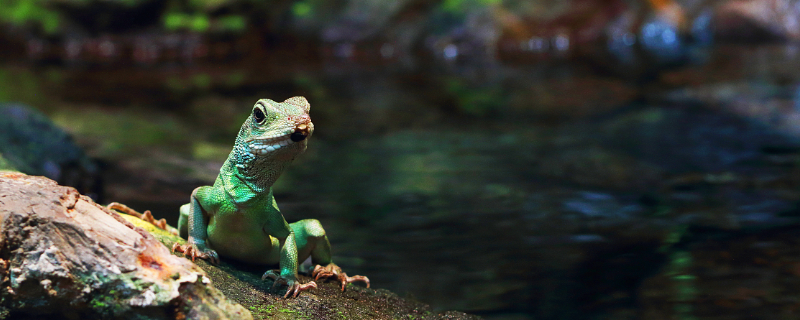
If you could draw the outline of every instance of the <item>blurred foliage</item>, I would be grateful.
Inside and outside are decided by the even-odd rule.
[[[299,1],[294,3],[292,7],[292,13],[296,16],[301,17],[305,17],[309,16],[312,12],[314,5],[313,1],[307,0],[303,1]]]
[[[32,105],[43,105],[47,100],[42,96],[43,85],[41,78],[28,69],[8,68],[0,68],[0,102],[17,102]],[[49,79],[56,80],[57,77],[50,73],[47,74]]]
[[[279,17],[288,12],[297,19],[325,20],[336,16],[337,9],[349,6],[362,7],[373,1],[380,2],[384,0],[338,1],[315,0],[277,1],[236,0],[188,0],[184,1],[166,1],[164,7],[159,14],[162,27],[170,31],[182,30],[202,33],[209,32],[243,32],[256,16],[262,19],[266,17]],[[69,19],[68,13],[57,11],[64,7],[90,7],[100,4],[122,7],[123,11],[143,5],[149,1],[137,0],[117,0],[113,1],[95,0],[0,0],[0,23],[8,23],[12,25],[39,28],[46,34],[54,34],[62,31],[65,20]],[[467,12],[501,4],[503,0],[441,0],[439,4],[440,11],[447,15],[463,16]]]
[[[203,140],[193,141],[192,148],[192,155],[194,159],[203,160],[212,160],[222,162],[226,159],[228,155],[231,151],[231,146],[228,145],[229,143],[222,144],[218,143],[209,143]]]
[[[241,32],[246,29],[247,23],[245,17],[237,15],[227,15],[219,17],[211,18],[208,14],[200,12],[191,13],[175,12],[171,12],[163,15],[163,24],[166,29],[170,31],[185,30],[201,33],[212,31],[219,32]]]
[[[295,1],[290,1],[289,5],[286,9],[290,15],[291,22],[290,24],[296,31],[310,35],[316,33],[319,29],[324,27],[341,16],[347,6],[347,2],[353,2],[350,0],[297,0]]]
[[[442,0],[436,8],[431,13],[430,20],[433,34],[441,34],[450,32],[452,29],[463,25],[468,16],[477,12],[484,12],[493,6],[502,4],[502,0]]]
[[[230,13],[220,16],[214,15],[215,11],[221,11],[225,6],[248,5],[252,7],[262,4],[257,1],[205,0],[193,0],[188,2],[180,1],[172,1],[167,4],[167,9],[162,14],[161,20],[164,28],[170,31],[185,30],[196,32],[243,32],[247,26],[246,12]],[[60,30],[65,18],[52,4],[63,4],[45,0],[0,0],[0,23],[6,23],[16,26],[39,28],[46,34],[57,34]],[[119,0],[113,1],[113,5],[120,5],[126,7],[132,7],[143,4],[140,0]],[[85,6],[95,4],[99,1],[80,0],[66,1],[66,6]]]
[[[137,110],[133,108],[121,111],[110,111],[97,108],[82,108],[78,109],[63,107],[52,112],[51,118],[59,127],[68,128],[70,133],[76,136],[83,137],[85,144],[93,146],[92,155],[107,159],[124,158],[134,154],[138,154],[162,145],[173,146],[170,152],[191,152],[185,142],[189,140],[191,130],[173,116],[160,113],[156,113],[151,110]]]
[[[203,73],[200,73],[193,76],[192,75],[191,81],[195,87],[201,88],[202,89],[206,89],[210,88],[212,83],[212,79],[211,75]]]
[[[242,70],[233,69],[226,73],[213,75],[206,73],[198,73],[187,76],[180,76],[174,75],[164,78],[163,85],[175,94],[187,94],[198,91],[204,90],[208,90],[212,88],[236,88],[247,81],[247,72]]]
[[[502,4],[502,0],[444,0],[441,5],[442,9],[449,12],[456,12],[461,13],[465,11],[479,7],[483,7]]]
[[[42,29],[47,34],[52,34],[56,33],[59,27],[61,18],[57,12],[48,8],[41,0],[0,0],[0,22],[9,23],[16,26],[20,26],[31,25]]]
[[[221,30],[239,31],[243,31],[246,27],[247,24],[244,17],[236,15],[228,15],[217,18],[217,23]]]
[[[508,96],[501,86],[492,86],[494,85],[476,87],[458,78],[453,78],[446,82],[446,89],[448,93],[454,96],[458,109],[464,113],[475,116],[485,116],[496,110],[500,110],[508,101]]]
[[[193,15],[177,12],[166,14],[163,18],[163,23],[166,29],[173,31],[174,30],[185,29],[202,32],[207,30],[209,24],[207,15]]]
[[[247,15],[253,13],[253,9],[264,10],[269,8],[268,4],[262,1],[252,0],[191,0],[187,1],[175,1],[168,3],[167,9],[162,18],[164,26],[167,30],[173,31],[180,30],[185,30],[202,33],[207,32],[217,32],[224,33],[231,32],[236,33],[243,32],[247,27],[248,23],[248,19]],[[222,11],[225,14],[219,15]]]
[[[188,5],[193,8],[204,11],[209,11],[216,10],[220,8],[230,4],[237,1],[227,0],[189,0]]]
[[[3,157],[2,153],[0,153],[0,170],[6,170],[17,171],[17,169],[7,160]]]

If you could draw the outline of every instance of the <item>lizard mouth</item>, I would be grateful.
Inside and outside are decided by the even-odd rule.
[[[290,139],[295,142],[299,142],[306,139],[310,134],[308,125],[304,124],[299,124],[296,128],[294,132],[290,135]]]
[[[254,154],[263,155],[305,140],[311,133],[314,127],[307,124],[299,124],[294,129],[290,129],[286,131],[269,135],[265,137],[251,139],[247,141],[251,149]]]
[[[270,153],[274,151],[288,146],[296,143],[291,137],[295,134],[293,133],[287,134],[270,138],[262,139],[254,139],[250,141],[250,147],[253,152],[261,155]]]

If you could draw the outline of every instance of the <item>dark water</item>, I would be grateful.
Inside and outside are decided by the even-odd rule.
[[[707,51],[701,61],[634,72],[589,61],[552,60],[528,64],[476,61],[458,63],[423,59],[361,64],[332,57],[308,64],[277,55],[226,63],[152,68],[87,65],[45,65],[12,60],[0,67],[0,97],[36,106],[65,128],[105,167],[106,200],[122,202],[175,222],[178,210],[195,186],[212,182],[252,104],[260,97],[281,100],[299,94],[309,98],[316,129],[308,150],[277,183],[276,194],[287,221],[318,217],[328,232],[337,262],[349,273],[368,275],[374,287],[406,294],[442,310],[455,309],[495,319],[730,319],[792,317],[800,300],[797,225],[800,175],[798,47],[767,45],[758,47],[728,46]]]

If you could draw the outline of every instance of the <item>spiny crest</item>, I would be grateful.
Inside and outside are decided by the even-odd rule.
[[[301,96],[296,96],[285,100],[284,103],[291,104],[300,107],[307,113],[310,111],[310,105],[306,98]]]

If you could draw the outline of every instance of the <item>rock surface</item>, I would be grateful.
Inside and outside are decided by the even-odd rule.
[[[0,306],[6,318],[33,317],[56,315],[75,318],[138,319],[251,319],[250,314],[241,306],[232,302],[211,286],[204,272],[187,260],[174,256],[151,235],[127,222],[116,214],[105,209],[72,188],[60,186],[51,180],[12,172],[1,172],[0,178],[0,274],[3,283],[0,292]]]

